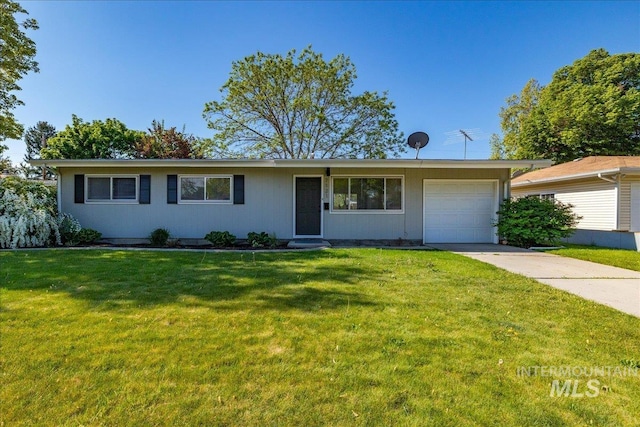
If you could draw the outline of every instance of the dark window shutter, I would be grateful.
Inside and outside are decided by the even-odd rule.
[[[244,175],[233,175],[234,198],[233,203],[236,204],[245,204],[245,184]]]
[[[74,202],[77,203],[84,203],[84,183],[85,185],[84,175],[80,174],[76,174],[74,177]]]
[[[177,194],[178,190],[177,179],[177,175],[167,175],[167,204],[177,204]]]
[[[150,181],[151,175],[140,175],[139,190],[139,204],[150,204]]]

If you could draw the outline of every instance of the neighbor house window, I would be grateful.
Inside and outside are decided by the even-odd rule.
[[[333,211],[341,212],[345,211],[366,211],[395,212],[402,211],[403,189],[402,177],[333,177],[332,203]]]
[[[555,199],[555,197],[553,193],[549,193],[547,194],[540,194],[540,199],[543,200],[549,200],[554,201]]]
[[[86,202],[137,202],[138,186],[138,176],[94,176],[88,175],[86,178],[87,193]]]
[[[231,203],[232,185],[232,176],[219,176],[180,176],[179,183],[179,187],[180,202],[187,203],[196,203],[200,202],[215,203]]]

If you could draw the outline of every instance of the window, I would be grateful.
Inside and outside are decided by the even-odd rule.
[[[553,193],[549,193],[547,194],[540,194],[540,199],[543,200],[549,200],[553,201],[555,200],[555,196]]]
[[[332,209],[337,212],[352,211],[379,211],[383,212],[390,211],[402,212],[402,196],[403,186],[401,177],[333,177]]]
[[[87,176],[86,181],[87,191],[86,202],[137,202],[138,186],[138,176]]]
[[[231,176],[181,176],[179,180],[179,187],[180,203],[231,203],[232,185],[232,181]]]

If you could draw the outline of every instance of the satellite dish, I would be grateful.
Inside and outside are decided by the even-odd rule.
[[[419,150],[427,145],[429,141],[429,135],[424,132],[413,132],[408,138],[407,142],[410,147],[416,149],[416,159],[418,159]]]

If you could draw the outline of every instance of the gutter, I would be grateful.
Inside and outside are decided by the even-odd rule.
[[[223,159],[219,160],[203,159],[65,159],[40,160],[29,161],[34,166],[65,167],[90,167],[94,168],[107,167],[138,167],[152,168],[161,167],[210,168],[214,167],[219,168],[325,168],[329,167],[342,168],[391,168],[414,169],[435,169],[439,168],[470,169],[522,168],[527,167],[535,169],[551,166],[551,160],[424,160],[402,159],[277,159],[271,160],[257,159]]]

